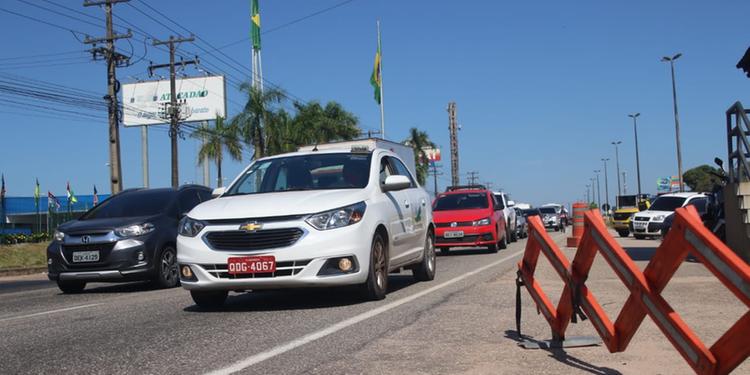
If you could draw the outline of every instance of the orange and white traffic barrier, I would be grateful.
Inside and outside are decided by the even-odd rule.
[[[585,212],[583,233],[572,264],[547,234],[542,222],[536,217],[529,217],[529,239],[523,259],[518,265],[519,281],[526,286],[535,303],[550,325],[554,340],[564,341],[567,324],[583,314],[587,316],[611,353],[624,351],[646,316],[650,317],[697,374],[727,374],[742,363],[750,354],[750,267],[708,230],[703,225],[694,207],[676,209],[672,228],[642,273],[636,265],[608,231],[600,213],[596,211]],[[704,344],[660,294],[689,253],[697,257],[749,310],[710,347]],[[586,285],[587,279],[597,251],[601,254],[620,280],[630,291],[630,296],[613,323]],[[565,284],[558,306],[554,306],[533,277],[540,252],[544,254]]]
[[[584,231],[584,214],[588,207],[587,203],[577,202],[572,205],[573,225],[571,236],[567,238],[567,247],[578,247],[579,243]]]

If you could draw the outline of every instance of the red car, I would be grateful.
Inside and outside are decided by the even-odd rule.
[[[440,249],[443,254],[447,253],[451,247],[487,247],[492,253],[507,247],[506,225],[502,208],[496,201],[493,193],[482,186],[463,186],[461,187],[451,187],[448,191],[437,196],[433,204],[433,218],[436,228],[436,241],[435,246]]]

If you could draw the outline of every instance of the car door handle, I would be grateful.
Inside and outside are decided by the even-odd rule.
[[[423,198],[421,201],[421,204],[423,207],[426,206],[426,202]]]
[[[404,201],[404,204],[406,208],[409,208],[410,206],[410,202],[408,201]]]

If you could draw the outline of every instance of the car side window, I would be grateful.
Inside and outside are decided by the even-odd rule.
[[[503,203],[502,198],[501,196],[493,194],[493,196],[495,199],[496,203],[498,207],[498,209],[503,209],[505,208]]]
[[[692,200],[689,204],[695,206],[696,210],[701,214],[702,214],[706,213],[707,199],[705,198],[697,198]]]
[[[197,191],[201,203],[212,199],[212,192],[208,190],[200,189]]]
[[[178,196],[178,200],[181,213],[186,213],[199,204],[201,201],[200,197],[195,189],[189,189],[181,192]]]
[[[392,157],[388,157],[390,163],[395,169],[396,174],[405,176],[409,178],[411,182],[411,187],[416,187],[415,181],[413,177],[406,166],[399,159]]]
[[[389,162],[387,157],[383,157],[381,160],[379,174],[379,179],[381,187],[384,184],[387,177],[393,175]]]

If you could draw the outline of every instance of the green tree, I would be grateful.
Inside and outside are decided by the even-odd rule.
[[[266,147],[267,139],[266,128],[275,117],[278,112],[278,106],[285,100],[285,95],[281,90],[273,88],[263,90],[262,92],[247,82],[240,85],[240,90],[247,94],[247,101],[242,111],[232,119],[232,125],[238,128],[245,143],[253,147],[254,151],[254,158],[257,159],[266,155]]]
[[[701,165],[686,171],[683,175],[683,181],[692,191],[699,192],[706,192],[711,191],[717,179],[711,172],[719,173],[719,170],[708,165]]]
[[[403,141],[403,143],[413,148],[417,177],[420,185],[424,185],[429,171],[429,161],[424,151],[424,148],[432,147],[436,147],[434,143],[429,138],[427,133],[416,128],[412,127],[409,131],[409,137]]]
[[[345,110],[339,103],[332,101],[323,106],[318,101],[314,101],[307,103],[300,103],[298,102],[294,104],[296,112],[293,120],[294,136],[294,141],[299,145],[325,143],[334,141],[351,140],[357,137],[362,132],[358,126],[358,118],[353,114]]]
[[[242,147],[237,126],[227,124],[224,118],[217,115],[213,128],[200,128],[191,135],[195,138],[205,140],[198,153],[199,165],[205,158],[215,161],[217,169],[218,186],[222,187],[222,161],[225,150],[233,160],[241,161],[242,157]]]

